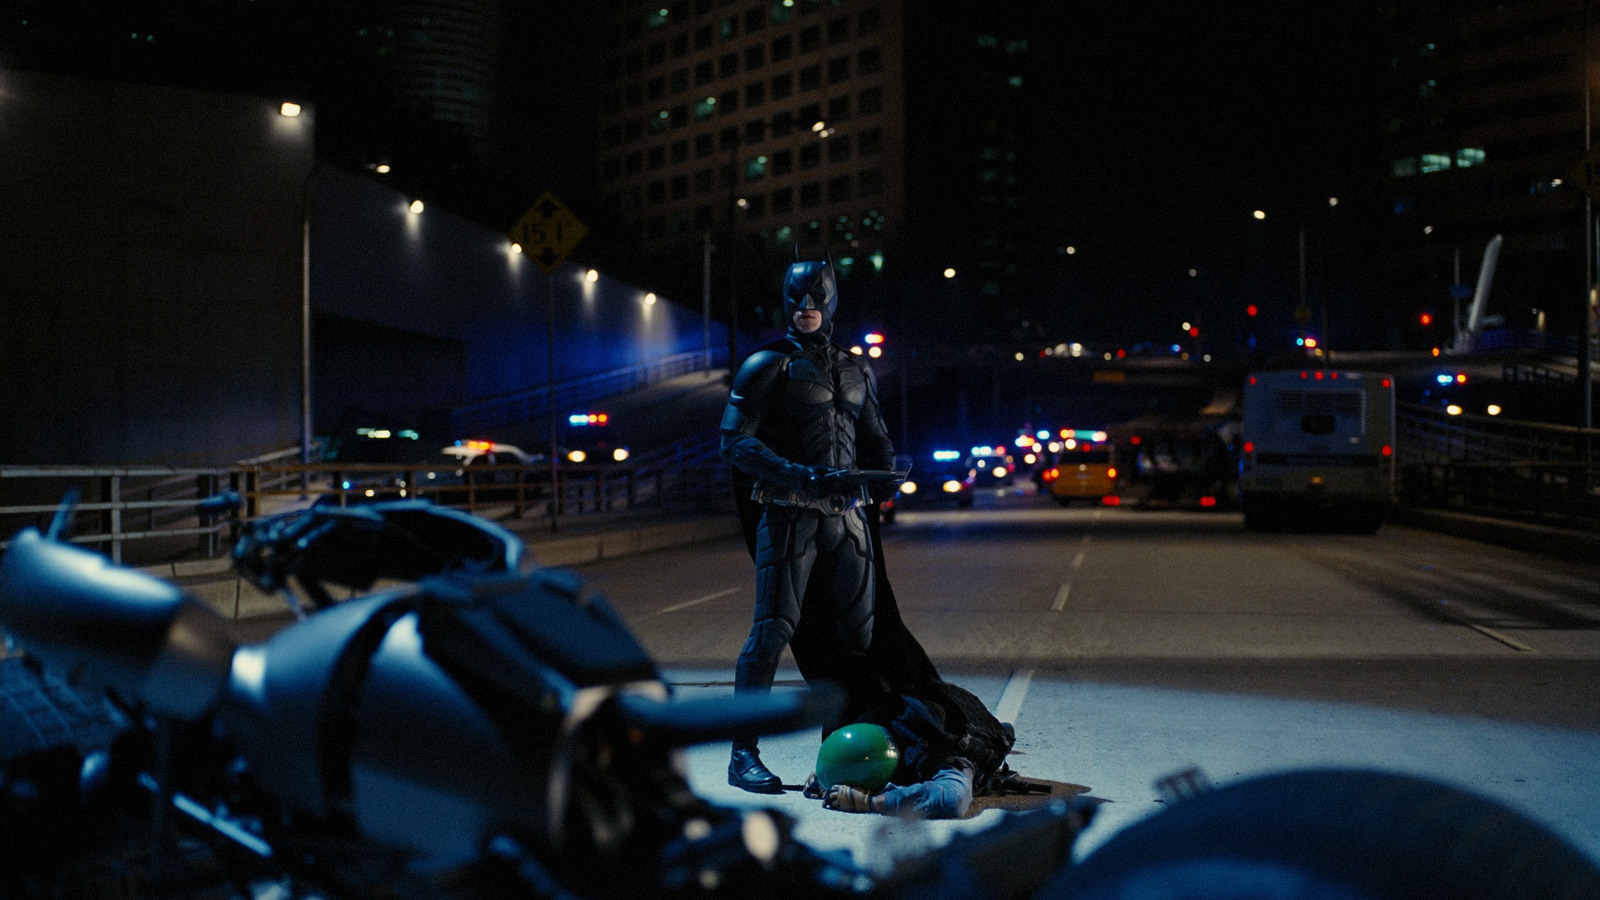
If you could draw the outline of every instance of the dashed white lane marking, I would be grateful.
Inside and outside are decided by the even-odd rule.
[[[1013,672],[1009,678],[994,712],[997,719],[1001,722],[1015,723],[1032,678],[1034,669]]]

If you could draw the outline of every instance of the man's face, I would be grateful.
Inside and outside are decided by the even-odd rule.
[[[823,316],[821,311],[817,309],[802,309],[795,312],[793,318],[795,327],[799,332],[808,334],[816,331],[823,325]]]

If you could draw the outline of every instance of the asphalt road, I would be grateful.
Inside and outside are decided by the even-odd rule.
[[[1121,827],[1163,808],[1155,780],[1193,766],[1217,785],[1284,769],[1332,765],[1407,772],[1474,790],[1518,809],[1600,858],[1600,562],[1566,562],[1390,524],[1373,536],[1246,533],[1237,515],[1056,507],[1041,498],[987,494],[972,511],[908,513],[886,531],[886,556],[904,617],[945,677],[969,688],[1018,729],[1012,765],[1025,775],[1083,786],[1102,804],[1078,848],[1086,853]],[[684,696],[730,691],[732,662],[748,628],[752,569],[741,541],[725,540],[578,567],[590,588],[608,595]],[[961,822],[912,824],[828,811],[792,791],[775,799],[745,794],[725,785],[726,747],[708,745],[687,754],[695,789],[719,803],[781,809],[799,818],[798,836],[821,849],[848,850],[867,863],[894,847],[936,846],[957,831],[987,828],[1005,813],[993,809]],[[818,736],[808,733],[764,739],[764,758],[788,782],[798,784],[812,767]],[[787,666],[779,678],[797,685],[797,673]]]

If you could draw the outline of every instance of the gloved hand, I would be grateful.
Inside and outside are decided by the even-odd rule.
[[[823,804],[825,808],[848,812],[862,813],[882,811],[874,805],[875,796],[847,785],[837,784],[827,789],[823,797]]]

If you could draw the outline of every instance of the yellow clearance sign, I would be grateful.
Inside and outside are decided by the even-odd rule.
[[[576,245],[587,233],[587,227],[550,192],[546,191],[508,232],[510,239],[521,247],[523,253],[532,258],[548,276],[558,269]]]

